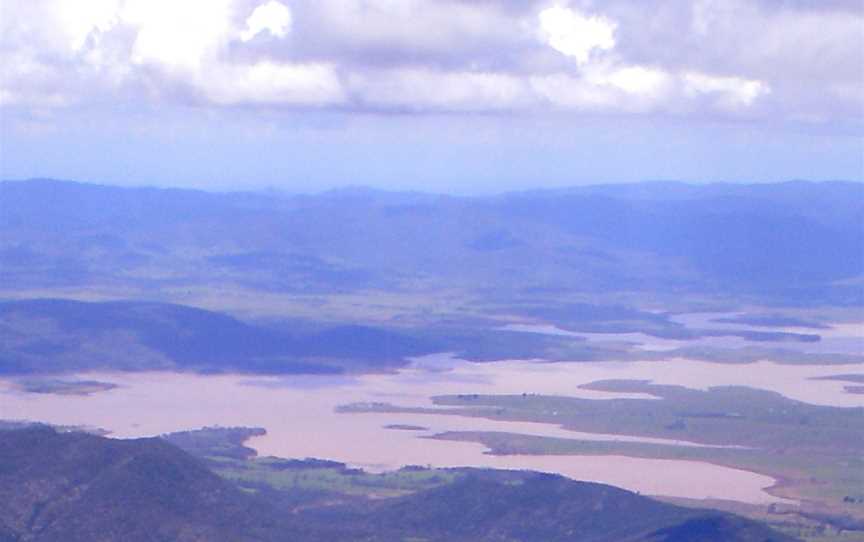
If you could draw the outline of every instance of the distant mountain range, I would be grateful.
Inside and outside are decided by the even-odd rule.
[[[744,542],[789,542],[793,540],[758,523],[726,513],[673,506],[609,486],[571,481],[552,475],[465,470],[453,483],[399,497],[370,500],[354,499],[348,504],[306,503],[302,494],[267,499],[244,491],[209,471],[201,461],[161,439],[115,440],[82,433],[59,433],[47,427],[34,427],[0,432],[0,542],[150,542],[154,541],[191,542],[345,541],[514,542],[696,542],[707,541]]]
[[[382,290],[408,292],[462,291],[476,299],[499,303],[539,296],[642,294],[730,296],[772,304],[861,306],[864,302],[864,184],[847,182],[695,185],[665,182],[525,192],[473,198],[357,189],[327,192],[316,196],[293,196],[258,193],[210,193],[190,190],[113,187],[42,179],[0,182],[0,282],[4,291],[66,287],[107,287],[132,291],[136,297],[195,286],[238,287],[261,292],[321,294]]]

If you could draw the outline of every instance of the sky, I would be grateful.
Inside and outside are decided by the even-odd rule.
[[[274,188],[295,192],[312,192],[349,185],[471,194],[535,188],[662,179],[698,182],[771,182],[795,179],[864,179],[864,2],[857,0],[0,0],[0,179],[48,177],[124,185],[182,186],[220,190]]]

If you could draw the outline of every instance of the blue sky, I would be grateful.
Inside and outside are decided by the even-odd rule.
[[[864,9],[858,1],[756,0],[633,1],[435,0],[90,0],[84,3],[68,0],[0,1],[0,175],[4,178],[51,177],[130,185],[165,185],[219,189],[276,188],[307,193],[345,185],[467,193],[653,179],[766,182],[793,179],[864,179]]]

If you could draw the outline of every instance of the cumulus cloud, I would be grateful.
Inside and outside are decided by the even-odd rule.
[[[685,10],[676,2],[617,0],[599,3],[534,0],[180,0],[34,0],[26,2],[0,0],[4,17],[0,18],[0,107],[69,107],[79,103],[194,101],[211,108],[252,106],[334,108],[344,111],[491,112],[561,110],[628,114],[633,112],[762,115],[831,120],[861,111],[864,56],[864,8],[850,9],[847,4],[758,0],[693,0]]]
[[[770,88],[765,83],[755,80],[750,80],[738,77],[721,77],[698,73],[685,73],[683,77],[686,91],[691,94],[704,94],[716,96],[724,107],[732,109],[751,105],[757,98],[770,92]]]
[[[287,104],[294,106],[320,106],[341,104],[345,98],[341,84],[332,66],[324,64],[281,64],[265,61],[249,65],[231,65],[219,66],[199,85],[206,98],[213,103],[225,105],[248,104],[274,105]]]
[[[119,0],[92,0],[84,3],[61,3],[58,7],[56,14],[62,23],[60,27],[68,37],[70,47],[74,50],[81,50],[92,36],[98,37],[99,33],[106,32],[119,23]]]
[[[128,0],[122,11],[122,20],[138,29],[132,50],[131,61],[138,64],[154,62],[173,68],[199,69],[207,55],[217,55],[219,46],[223,45],[229,31],[230,0],[185,0],[181,2],[174,0]]]
[[[614,35],[617,25],[613,20],[600,16],[587,16],[575,10],[559,6],[554,6],[543,10],[538,15],[541,34],[552,48],[568,56],[574,57],[579,64],[586,64],[589,60],[590,56],[595,50],[606,51],[613,49],[615,45]]]
[[[582,78],[564,74],[555,74],[551,75],[537,76],[530,78],[531,87],[534,92],[552,106],[557,108],[574,109],[579,111],[588,110],[605,110],[614,106],[617,100],[615,95],[600,87],[589,83]]]
[[[513,75],[498,73],[440,71],[423,68],[387,69],[352,75],[349,80],[350,88],[364,106],[376,109],[393,109],[403,111],[476,111],[480,112],[512,110],[529,103],[528,88],[520,78]]]
[[[245,42],[250,40],[265,31],[269,32],[272,36],[279,38],[284,37],[290,28],[292,23],[292,15],[290,9],[280,2],[275,0],[271,0],[258,6],[252,13],[246,21],[246,28],[241,35],[240,39]]]
[[[527,38],[531,40],[532,28],[521,26],[520,16],[503,9],[497,2],[467,2],[454,0],[324,0],[317,2],[310,1],[293,3],[304,23],[297,28],[304,38],[303,49],[311,54],[337,55],[359,65],[367,64],[403,64],[415,62],[440,65],[451,60],[458,64],[475,62],[482,57],[494,57],[504,54]]]
[[[663,93],[672,83],[670,75],[666,71],[640,66],[631,66],[616,69],[610,72],[595,75],[590,78],[601,84],[610,85],[630,94],[657,96]]]

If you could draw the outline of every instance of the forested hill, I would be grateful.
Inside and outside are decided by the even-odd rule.
[[[794,542],[758,523],[725,513],[677,507],[605,485],[577,482],[550,475],[488,471],[463,471],[454,482],[401,497],[368,500],[354,499],[338,504],[309,500],[305,493],[263,496],[246,492],[209,471],[202,462],[161,439],[115,440],[82,433],[58,433],[46,427],[0,431],[0,542],[149,542],[155,540],[211,542],[280,541],[313,542],[425,540],[431,542],[530,542],[689,542],[721,540],[728,542]]]

